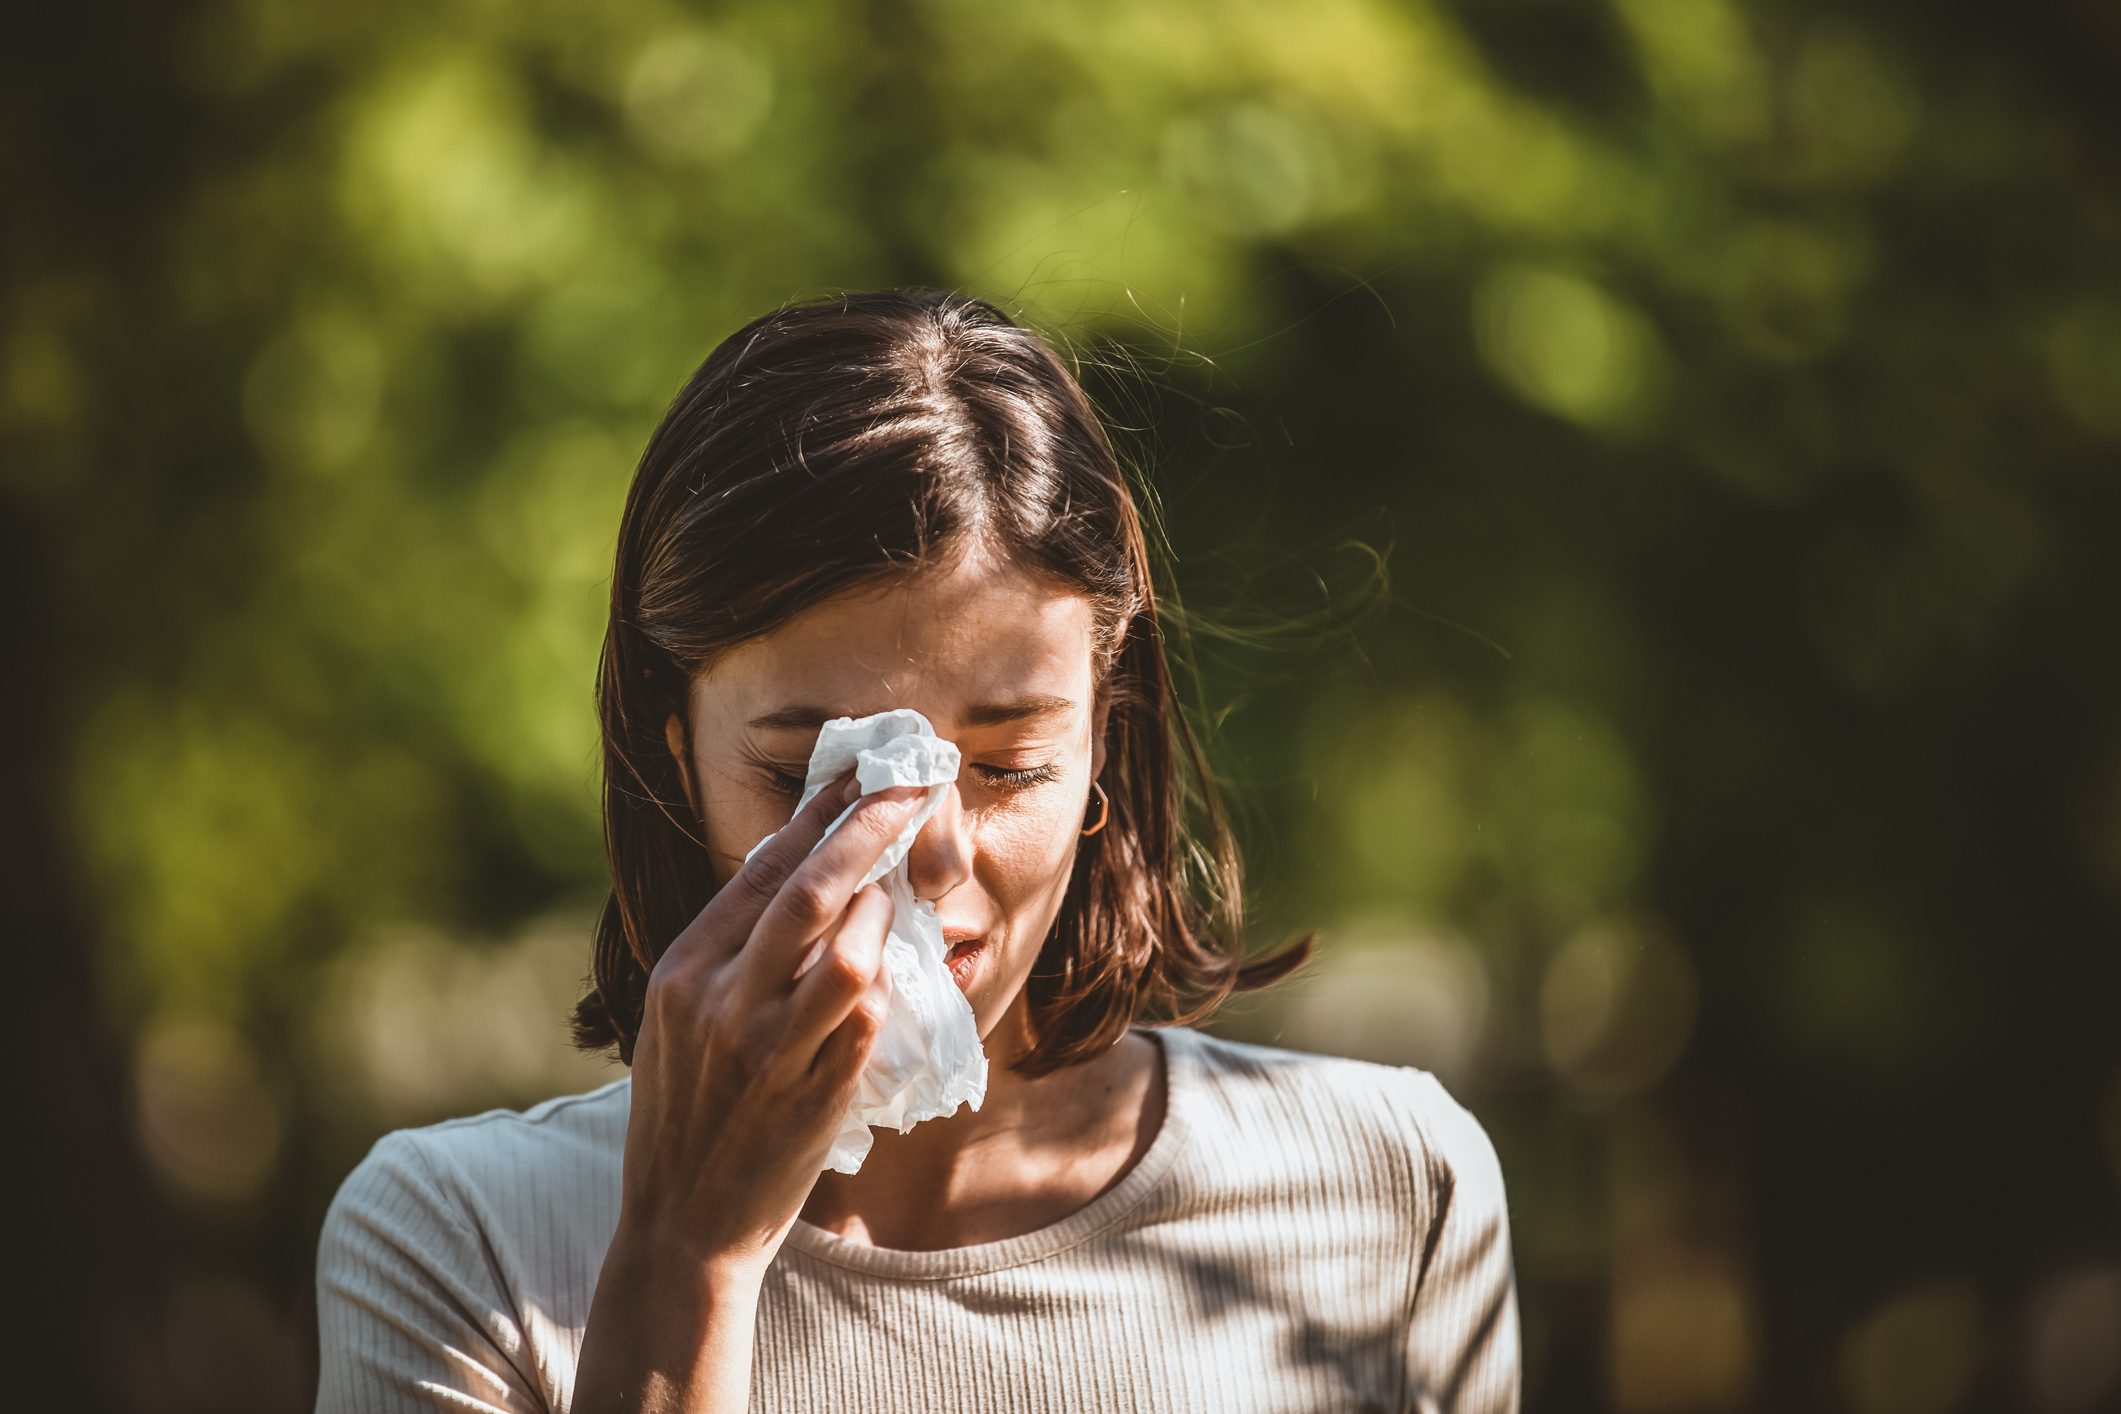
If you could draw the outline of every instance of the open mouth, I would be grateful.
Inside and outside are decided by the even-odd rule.
[[[946,960],[946,965],[960,989],[966,988],[979,969],[987,952],[986,943],[981,939],[968,939],[956,943],[950,947]]]

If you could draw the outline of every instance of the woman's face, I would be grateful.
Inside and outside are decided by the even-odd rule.
[[[822,601],[771,633],[722,654],[694,683],[690,696],[691,778],[699,792],[716,885],[726,882],[756,843],[785,824],[795,807],[820,724],[831,718],[913,707],[962,752],[962,771],[914,842],[906,862],[913,893],[932,902],[953,952],[952,966],[985,1038],[1014,1007],[1058,911],[1072,868],[1092,781],[1103,766],[1104,707],[1092,700],[1093,617],[1090,600],[1002,560],[968,555]],[[686,747],[674,715],[666,733],[681,761]]]

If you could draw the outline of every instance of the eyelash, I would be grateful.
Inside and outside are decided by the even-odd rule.
[[[1058,778],[1058,769],[1051,763],[1029,768],[1015,769],[976,765],[972,768],[983,774],[990,783],[1006,790],[1018,790],[1048,783]],[[770,766],[767,772],[773,788],[783,794],[796,795],[802,790],[804,778]]]

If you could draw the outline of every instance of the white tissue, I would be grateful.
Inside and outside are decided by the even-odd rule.
[[[888,1125],[903,1133],[924,1120],[947,1116],[966,1103],[977,1111],[984,1098],[988,1065],[970,1005],[947,968],[947,947],[932,902],[914,897],[904,861],[915,839],[958,774],[961,756],[955,745],[936,736],[929,721],[917,710],[899,709],[860,718],[837,718],[823,724],[812,754],[797,812],[852,765],[863,796],[893,786],[923,786],[928,789],[918,808],[861,882],[885,881],[894,909],[882,960],[891,993],[887,1013],[852,1102],[826,1159],[825,1167],[847,1175],[858,1172],[872,1145],[871,1125]],[[829,825],[821,842],[839,828],[856,806],[851,804]],[[797,971],[807,970],[823,947],[820,942]]]

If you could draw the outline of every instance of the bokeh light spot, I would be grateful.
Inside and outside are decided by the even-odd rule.
[[[1728,0],[1619,0],[1615,7],[1631,32],[1653,93],[1690,133],[1719,146],[1755,139],[1765,132],[1768,106],[1766,77],[1757,46],[1741,11]]]
[[[1645,421],[1654,409],[1663,378],[1664,354],[1655,332],[1632,308],[1590,280],[1568,272],[1529,266],[1507,266],[1488,275],[1474,291],[1474,324],[1480,355],[1503,384],[1532,405],[1585,425],[1603,428],[1629,428]]]
[[[1481,955],[1462,938],[1414,923],[1372,918],[1328,930],[1317,960],[1291,990],[1281,1042],[1298,1048],[1432,1070],[1450,1084],[1463,1078],[1483,1038],[1490,1000],[1489,974]]]
[[[1947,1414],[1958,1406],[1975,1373],[1980,1352],[1981,1316],[1979,1292],[1970,1281],[1955,1279],[1928,1283],[1897,1295],[1866,1317],[1845,1340],[1840,1367],[1841,1388],[1852,1414]]]
[[[1614,1269],[1611,1377],[1614,1408],[1634,1414],[1741,1407],[1751,1387],[1756,1360],[1757,1318],[1744,1280],[1726,1256],[1714,1251],[1652,1245],[1619,1254]]]
[[[1848,302],[1869,272],[1872,255],[1868,233],[1857,226],[1766,219],[1735,230],[1717,264],[1721,308],[1734,336],[1748,349],[1774,360],[1795,361],[1816,357],[1835,346],[1844,334]]]
[[[2086,1414],[2114,1408],[2121,1399],[2121,1268],[2100,1267],[2075,1271],[2054,1278],[2033,1293],[2027,1304],[2023,1375],[2029,1407],[2039,1414]]]
[[[442,48],[404,61],[378,78],[359,102],[346,133],[339,193],[347,215],[383,259],[423,298],[470,312],[496,306],[569,274],[593,235],[589,175],[540,141],[523,77],[499,62],[473,53]]]
[[[352,468],[375,432],[384,386],[384,352],[372,329],[353,312],[340,306],[311,307],[255,358],[244,387],[244,410],[247,424],[265,457],[299,476]]]
[[[233,1205],[257,1196],[270,1181],[279,1158],[285,1121],[282,1104],[254,1051],[228,1026],[206,1018],[166,1015],[153,1020],[141,1034],[135,1051],[136,1130],[139,1143],[154,1172],[184,1196]]]
[[[1198,203],[1205,216],[1222,229],[1236,235],[1282,234],[1298,226],[1311,211],[1332,154],[1312,128],[1280,109],[1257,102],[1242,102],[1205,114],[1179,119],[1168,128],[1163,147],[1167,178]]]
[[[1581,923],[1631,898],[1651,841],[1653,808],[1631,751],[1609,721],[1577,700],[1538,696],[1515,703],[1508,709],[1498,790],[1508,834],[1520,855],[1526,891],[1559,923]]]
[[[1785,107],[1793,160],[1807,178],[1822,182],[1866,183],[1882,177],[1901,160],[1921,124],[1921,96],[1911,77],[1866,35],[1845,24],[1830,21],[1802,42],[1788,78]]]
[[[668,157],[703,162],[717,161],[742,151],[756,137],[770,110],[774,88],[772,67],[755,52],[713,32],[695,29],[666,32],[645,43],[630,65],[624,85],[624,108],[630,128],[653,150]]]
[[[1650,918],[1601,923],[1578,932],[1554,957],[1544,974],[1539,997],[1542,1041],[1548,1061],[1565,1084],[1585,1095],[1607,1097],[1637,1092],[1656,1083],[1680,1057],[1691,1034],[1696,1010],[1696,980],[1692,963],[1666,927]]]
[[[1320,765],[1337,805],[1327,819],[1335,846],[1328,851],[1354,900],[1368,904],[1395,903],[1412,907],[1441,904],[1466,867],[1473,845],[1465,775],[1479,753],[1479,737],[1463,707],[1443,697],[1421,697],[1372,705],[1358,728],[1309,736],[1325,759]]]
[[[580,1091],[614,1078],[601,1060],[570,1049],[565,1021],[579,995],[592,937],[589,916],[564,912],[535,920],[512,937],[491,943],[455,938],[433,927],[407,924],[384,930],[341,958],[318,994],[311,1029],[321,1075],[329,1077],[336,1101],[356,1113],[378,1117],[442,1117],[468,1107]]]
[[[2081,429],[2105,440],[2121,441],[2121,303],[2103,300],[2084,300],[2070,306],[2050,323],[2042,343],[2050,388],[2056,401]]]

